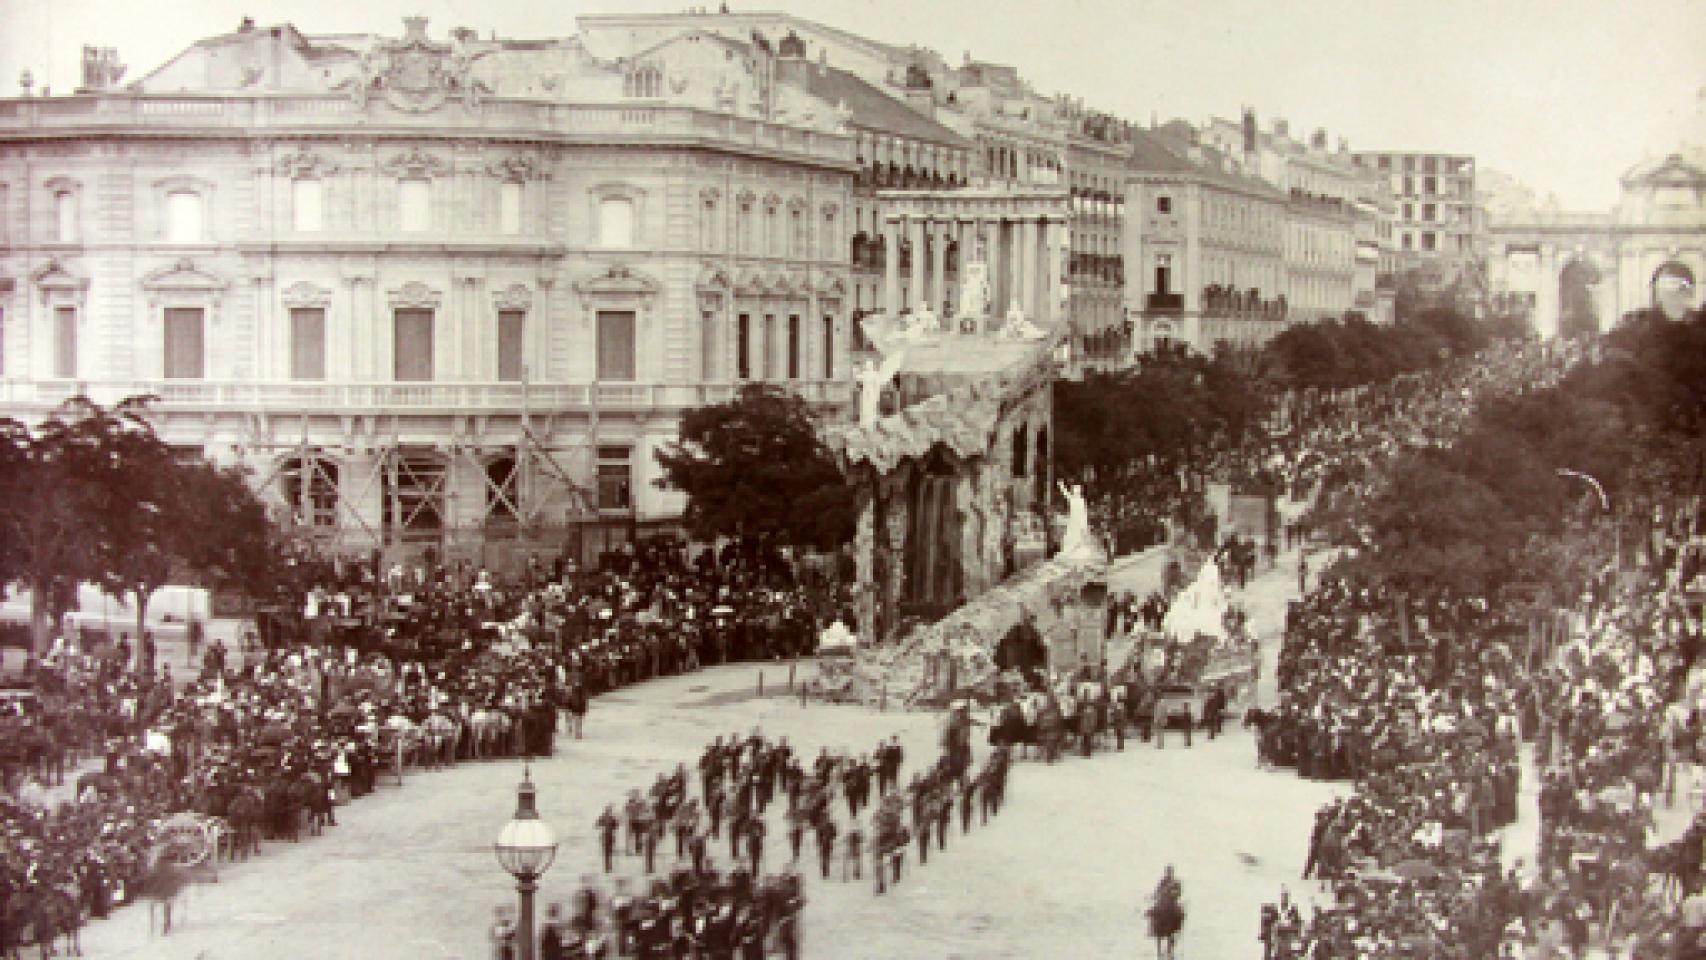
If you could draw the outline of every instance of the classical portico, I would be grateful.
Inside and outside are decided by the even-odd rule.
[[[928,305],[937,316],[951,317],[958,309],[960,268],[979,250],[989,269],[990,315],[1004,317],[1015,302],[1030,321],[1045,327],[1066,319],[1068,298],[1063,267],[1068,237],[1069,194],[1062,190],[1018,191],[971,189],[948,191],[879,191],[877,195],[883,234],[883,288],[878,303],[890,317]],[[901,249],[904,245],[909,252],[903,277]]]

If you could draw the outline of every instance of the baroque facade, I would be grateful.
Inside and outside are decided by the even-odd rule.
[[[253,26],[199,42],[123,91],[94,84],[73,96],[0,100],[0,394],[8,414],[34,418],[79,391],[107,403],[139,392],[159,396],[154,417],[168,443],[252,467],[263,494],[302,533],[344,552],[436,546],[452,554],[530,532],[552,546],[595,551],[614,532],[680,513],[679,495],[655,487],[654,447],[673,438],[680,410],[730,396],[741,380],[781,381],[824,404],[847,400],[850,284],[847,257],[856,170],[854,138],[835,105],[773,75],[753,47],[699,34],[675,35],[642,58],[601,58],[579,40],[485,41],[463,31],[441,43],[414,17],[402,37],[304,35],[291,26]],[[596,544],[569,534],[604,530]]]

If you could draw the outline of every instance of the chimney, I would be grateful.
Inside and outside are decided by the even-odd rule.
[[[1311,139],[1311,146],[1317,150],[1326,151],[1328,144],[1328,138],[1327,133],[1324,128],[1317,128],[1313,133]]]
[[[1276,117],[1273,121],[1273,134],[1277,139],[1289,139],[1289,125],[1286,119]]]
[[[1252,108],[1245,107],[1242,114],[1242,122],[1243,150],[1246,155],[1257,153],[1258,135],[1257,120],[1255,112]]]

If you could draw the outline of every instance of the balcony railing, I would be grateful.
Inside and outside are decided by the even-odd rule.
[[[421,412],[590,410],[595,403],[602,410],[680,409],[726,401],[735,395],[737,383],[660,384],[644,383],[555,384],[485,383],[363,383],[171,380],[80,381],[66,380],[0,380],[0,403],[29,407],[52,407],[80,393],[105,406],[131,396],[153,395],[167,408],[203,410],[250,410],[262,412],[353,412],[416,411]],[[851,400],[851,385],[843,381],[801,380],[779,382],[815,403],[838,404]]]
[[[269,130],[362,127],[372,119],[347,96],[151,96],[122,93],[104,93],[63,97],[0,99],[0,134],[135,126]],[[711,139],[817,156],[851,164],[856,159],[853,137],[669,104],[578,104],[490,98],[458,120],[458,129],[596,137],[638,135],[668,138]],[[440,129],[445,121],[431,113],[415,115],[387,111],[385,125]],[[369,111],[388,109],[374,105]]]

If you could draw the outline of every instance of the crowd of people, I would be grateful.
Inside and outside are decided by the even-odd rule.
[[[1286,891],[1262,911],[1260,932],[1264,958],[1461,957],[1582,956],[1590,942],[1617,948],[1624,957],[1690,957],[1696,947],[1648,876],[1672,870],[1686,888],[1698,888],[1701,823],[1671,848],[1652,845],[1652,815],[1666,778],[1665,743],[1692,745],[1699,729],[1699,627],[1683,608],[1668,558],[1656,555],[1639,585],[1623,590],[1607,575],[1576,604],[1570,639],[1536,670],[1527,614],[1485,598],[1446,595],[1400,598],[1380,585],[1326,579],[1290,610],[1279,665],[1280,703],[1257,718],[1259,759],[1314,778],[1352,780],[1356,790],[1318,812],[1303,872],[1321,883],[1331,899],[1308,909]],[[1378,463],[1405,446],[1447,443],[1487,393],[1552,383],[1575,358],[1569,351],[1494,353],[1482,366],[1455,371],[1432,385],[1410,381],[1410,400],[1347,426],[1322,426],[1331,454],[1308,448],[1289,460],[1296,481],[1321,480],[1354,495],[1379,482]],[[1523,740],[1535,741],[1542,821],[1538,857],[1502,856],[1496,829],[1516,819]]]
[[[178,813],[196,814],[219,827],[219,855],[246,857],[268,840],[294,840],[304,831],[335,826],[336,803],[372,791],[387,771],[493,756],[550,755],[561,715],[579,736],[590,697],[624,685],[709,664],[810,652],[820,617],[836,613],[834,590],[800,578],[783,558],[734,547],[690,557],[680,542],[659,539],[611,555],[597,572],[531,565],[526,579],[500,584],[484,572],[437,566],[408,571],[355,564],[314,584],[304,597],[303,619],[235,656],[218,642],[204,650],[196,677],[173,677],[170,664],[132,663],[128,637],[108,645],[62,636],[47,656],[26,664],[27,693],[0,702],[0,765],[6,788],[0,848],[0,956],[27,939],[41,941],[154,889],[173,887],[174,862],[163,861],[160,826]]]

